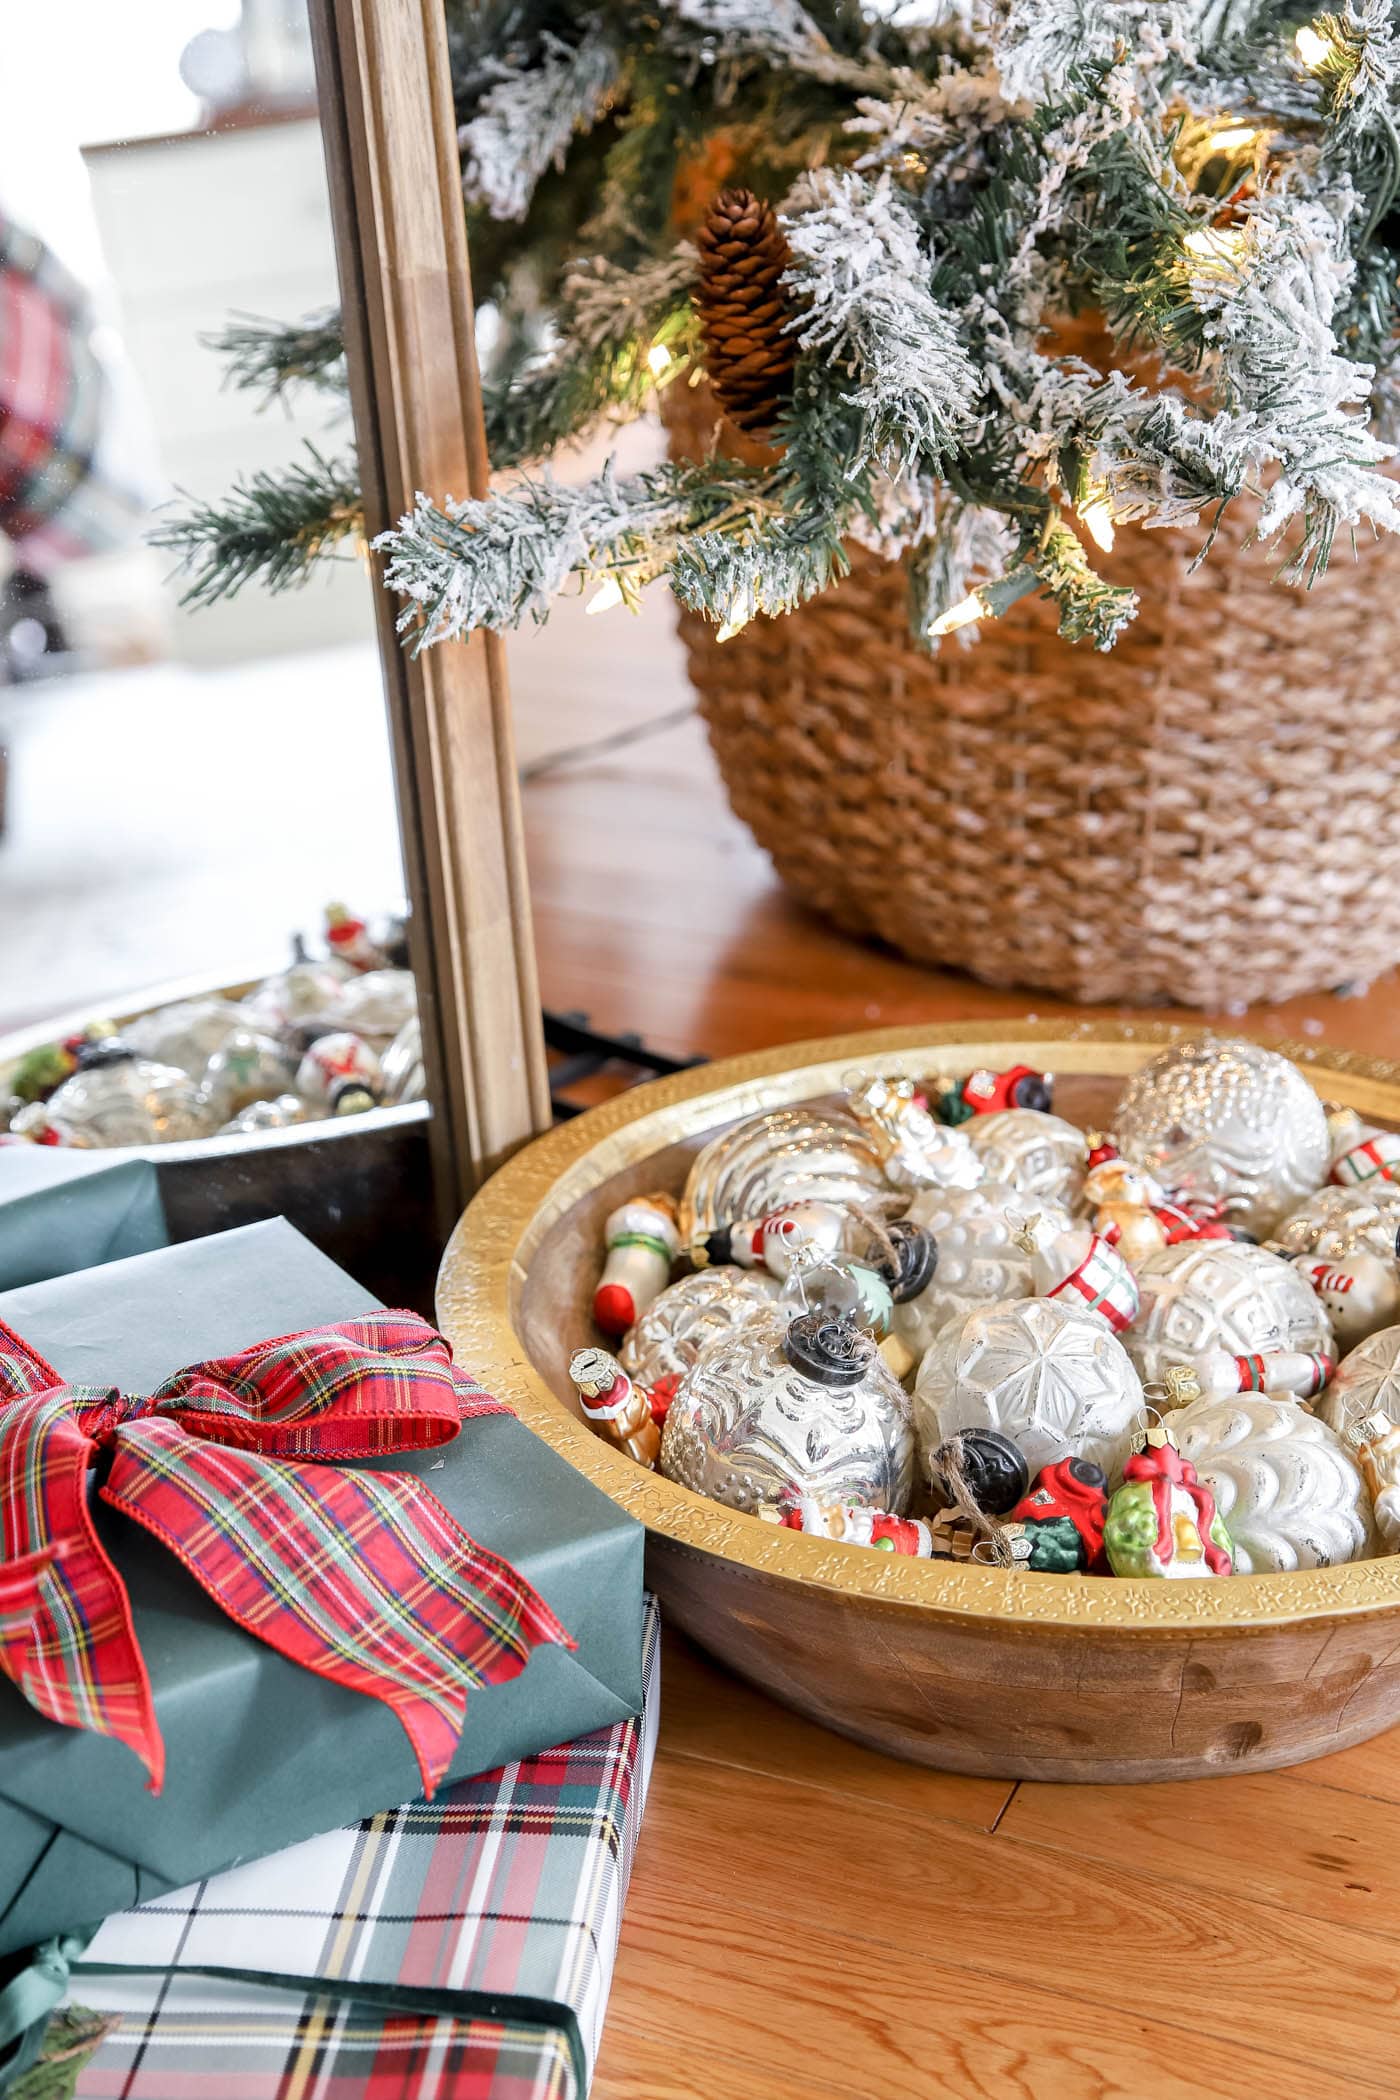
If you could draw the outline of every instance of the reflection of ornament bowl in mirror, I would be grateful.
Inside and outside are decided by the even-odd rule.
[[[437,1251],[429,1189],[428,1103],[417,1102],[252,1134],[234,1133],[135,1148],[113,1147],[81,1155],[106,1167],[146,1156],[154,1164],[168,1231],[176,1242],[281,1215],[385,1301],[429,1312]],[[119,1024],[176,1000],[243,999],[260,980],[235,983],[188,980],[141,990],[48,1019],[0,1038],[0,1093],[17,1061],[30,1049],[78,1032],[101,1011]],[[62,1162],[60,1151],[26,1146],[23,1158]]]
[[[568,1397],[568,1353],[585,1338],[602,1220],[628,1194],[681,1186],[694,1154],[711,1135],[758,1110],[835,1097],[850,1068],[918,1071],[1029,1064],[1056,1072],[1056,1110],[1082,1126],[1108,1127],[1123,1082],[1164,1044],[1189,1033],[1153,1023],[1086,1023],[912,1028],[782,1048],[726,1061],[633,1089],[526,1148],[495,1176],[464,1215],[443,1262],[437,1313],[461,1360],[583,1473],[648,1524],[648,1575],[671,1622],[772,1695],[841,1733],[912,1760],[963,1772],[1055,1780],[1138,1781],[1282,1766],[1349,1745],[1400,1721],[1400,1558],[1202,1583],[1082,1577],[904,1557],[822,1539],[722,1508],[633,1463],[588,1431]],[[1370,1122],[1400,1126],[1400,1067],[1298,1045],[1288,1046],[1322,1095],[1356,1106]]]

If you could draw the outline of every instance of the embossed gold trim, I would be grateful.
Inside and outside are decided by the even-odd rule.
[[[1061,1022],[910,1027],[793,1044],[708,1065],[628,1091],[529,1145],[491,1180],[464,1213],[445,1252],[438,1283],[438,1319],[464,1363],[571,1463],[665,1542],[737,1563],[757,1576],[794,1581],[907,1608],[1006,1621],[1151,1634],[1210,1633],[1388,1611],[1400,1604],[1400,1556],[1287,1575],[1241,1576],[1218,1582],[1100,1580],[900,1559],[797,1534],[725,1510],[653,1474],[595,1436],[551,1391],[529,1361],[514,1324],[525,1274],[545,1235],[578,1199],[609,1176],[666,1146],[750,1113],[834,1091],[850,1067],[892,1071],[920,1059],[937,1068],[955,1046],[961,1063],[999,1068],[1030,1060],[1062,1073],[1127,1076],[1164,1045],[1200,1031],[1161,1023]],[[1400,1124],[1400,1064],[1284,1039],[1269,1044],[1293,1058],[1321,1093],[1382,1121]]]

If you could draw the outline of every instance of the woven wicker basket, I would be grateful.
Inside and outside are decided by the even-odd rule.
[[[1051,607],[1025,600],[969,648],[951,640],[931,659],[910,642],[904,571],[855,549],[850,577],[783,620],[757,619],[725,645],[699,617],[680,617],[693,680],[731,802],[796,895],[851,933],[878,936],[919,961],[962,967],[987,982],[1041,988],[1078,1001],[1218,1007],[1307,993],[1376,974],[1400,958],[1400,542],[1367,543],[1354,564],[1345,546],[1310,594],[1274,583],[1277,555],[1241,547],[1249,520],[1229,517],[1207,562],[1190,573],[1199,535],[1122,529],[1104,572],[1139,589],[1143,609],[1111,654],[1060,641]],[[674,454],[694,457],[713,436],[715,415],[703,391],[672,387],[663,398]]]

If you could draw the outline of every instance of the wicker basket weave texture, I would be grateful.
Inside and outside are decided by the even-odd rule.
[[[1249,519],[1229,515],[1209,558],[1193,571],[1201,534],[1122,528],[1103,572],[1139,589],[1141,614],[1110,654],[1059,640],[1053,607],[1025,600],[969,647],[952,638],[931,658],[910,641],[904,570],[854,548],[851,575],[792,615],[754,621],[725,645],[698,616],[680,615],[693,681],[731,802],[797,896],[850,932],[880,937],[915,960],[964,968],[986,982],[1044,989],[1074,1000],[1145,1005],[1169,1000],[1210,1008],[1304,994],[1373,975],[1400,959],[1400,541],[1339,547],[1328,575],[1308,593],[1276,583],[1277,553],[1243,546]],[[714,437],[715,415],[702,389],[671,388],[664,397],[673,453],[693,457]]]

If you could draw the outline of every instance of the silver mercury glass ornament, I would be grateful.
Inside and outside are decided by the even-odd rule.
[[[1160,1382],[1171,1365],[1192,1365],[1205,1351],[1223,1351],[1231,1357],[1284,1352],[1335,1355],[1330,1321],[1311,1283],[1288,1261],[1258,1246],[1227,1240],[1189,1240],[1148,1255],[1135,1266],[1142,1307],[1125,1340],[1144,1382]]]
[[[380,1053],[417,1014],[416,987],[412,973],[405,969],[382,968],[356,975],[341,984],[319,1012],[305,1017],[303,1026],[316,1034],[350,1032],[358,1035]]]
[[[1069,1230],[1069,1212],[1050,1202],[1030,1203],[1018,1197],[1002,1182],[987,1182],[972,1190],[923,1191],[910,1201],[908,1217],[931,1232],[937,1252],[931,1276],[922,1291],[895,1306],[893,1328],[918,1362],[945,1325],[985,1305],[1034,1296],[1031,1254],[1018,1236],[1032,1214],[1038,1215],[1046,1233]]]
[[[914,1441],[908,1396],[880,1359],[874,1343],[848,1320],[831,1320],[818,1310],[790,1321],[777,1307],[760,1310],[733,1332],[715,1337],[686,1374],[666,1416],[659,1470],[682,1486],[748,1514],[780,1506],[797,1495],[902,1514],[908,1505],[914,1478]]]
[[[204,1076],[209,1059],[221,1050],[237,1032],[257,1027],[257,1018],[250,1007],[217,996],[178,1002],[152,1010],[123,1025],[120,1038],[138,1056],[159,1064],[178,1067],[197,1080]]]
[[[1033,1109],[1009,1109],[975,1117],[964,1127],[988,1182],[1006,1185],[1011,1192],[1036,1204],[1046,1202],[1069,1207],[1076,1201],[1083,1183],[1089,1146],[1084,1132],[1058,1115]]]
[[[983,1167],[965,1132],[940,1123],[918,1099],[914,1082],[903,1076],[852,1072],[846,1076],[849,1108],[879,1155],[886,1179],[892,1187],[906,1191],[929,1188],[972,1188],[983,1179]]]
[[[664,1288],[642,1312],[618,1350],[623,1369],[641,1386],[648,1389],[664,1377],[684,1375],[710,1341],[743,1325],[759,1307],[772,1305],[781,1287],[778,1279],[765,1269],[746,1270],[728,1265],[695,1271]]]
[[[233,1030],[210,1057],[203,1075],[201,1094],[212,1115],[224,1123],[255,1102],[272,1100],[291,1089],[297,1062],[277,1037],[247,1027]]]
[[[1032,1479],[1046,1466],[1074,1456],[1099,1465],[1111,1481],[1116,1481],[1131,1450],[1143,1402],[1142,1385],[1125,1349],[1104,1321],[1088,1311],[1047,1299],[1032,1298],[984,1307],[945,1327],[925,1356],[914,1389],[915,1420],[925,1465],[936,1469],[936,1453],[950,1438],[972,1430],[992,1430],[1012,1440],[1024,1454]]]
[[[1260,1236],[1269,1233],[1289,1211],[1324,1182],[1331,1162],[1326,1109],[1300,1071],[1283,1055],[1246,1040],[1204,1036],[1170,1046],[1133,1077],[1121,1098],[1113,1126],[1123,1154],[1155,1172],[1177,1200],[1188,1204],[1221,1202],[1229,1220]]]
[[[1370,1415],[1383,1414],[1400,1426],[1400,1325],[1393,1325],[1370,1335],[1345,1357],[1322,1395],[1312,1405],[1313,1413],[1344,1438],[1354,1426]]]
[[[423,1100],[426,1096],[426,1084],[422,1050],[421,1022],[416,1014],[406,1021],[383,1054],[381,1061],[382,1098],[385,1105],[402,1105]]]
[[[132,1056],[123,1056],[77,1071],[57,1089],[44,1106],[48,1121],[64,1143],[100,1148],[139,1146],[199,1138],[208,1134],[215,1122],[196,1084],[183,1069]]]
[[[767,1111],[750,1117],[712,1138],[694,1158],[680,1206],[681,1243],[690,1246],[720,1228],[762,1218],[798,1200],[809,1200],[888,1215],[898,1200],[884,1177],[879,1153],[854,1117],[842,1110],[805,1106]]]
[[[1358,1186],[1325,1186],[1306,1198],[1277,1228],[1270,1243],[1289,1255],[1315,1255],[1330,1260],[1364,1252],[1386,1258],[1395,1256],[1400,1225],[1400,1184],[1378,1177]]]
[[[1170,1423],[1180,1451],[1215,1496],[1218,1512],[1229,1534],[1236,1575],[1338,1565],[1369,1555],[1376,1548],[1370,1497],[1358,1463],[1336,1433],[1295,1401],[1250,1394],[1215,1400],[1202,1398],[1174,1412]]]

